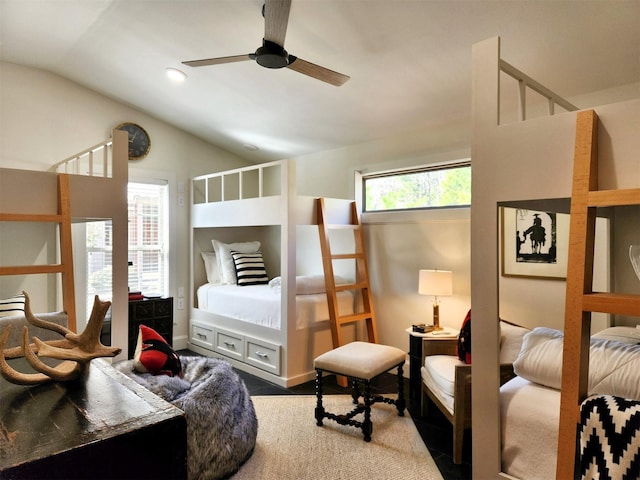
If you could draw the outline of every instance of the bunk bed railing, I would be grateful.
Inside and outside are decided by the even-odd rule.
[[[192,204],[223,202],[233,200],[240,200],[270,196],[280,195],[281,175],[281,169],[284,161],[280,160],[266,163],[198,176],[192,179]]]
[[[519,121],[527,121],[527,89],[530,89],[542,96],[547,100],[548,110],[548,115],[551,116],[555,114],[555,107],[559,106],[568,111],[577,111],[579,108],[516,68],[504,60],[499,58],[499,65],[500,71],[506,74],[518,82],[519,102],[518,100]]]
[[[58,173],[62,173],[109,178],[113,177],[113,139],[108,139],[71,156],[53,165],[49,170]]]

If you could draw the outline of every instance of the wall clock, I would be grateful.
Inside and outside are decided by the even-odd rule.
[[[144,158],[149,153],[150,147],[150,139],[148,133],[140,126],[134,123],[126,122],[115,127],[119,130],[128,132],[128,152],[129,160],[138,160]]]

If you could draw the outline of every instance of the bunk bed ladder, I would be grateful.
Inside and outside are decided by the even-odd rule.
[[[68,328],[75,332],[77,328],[76,318],[73,261],[73,256],[71,230],[71,218],[68,174],[59,174],[57,178],[58,188],[58,214],[32,214],[10,213],[0,213],[0,221],[15,222],[53,223],[59,224],[59,236],[60,264],[14,266],[0,266],[0,275],[16,275],[60,273],[62,278],[62,288],[63,308],[68,317]]]
[[[351,202],[350,224],[333,224],[327,223],[327,219],[324,198],[317,198],[317,221],[319,230],[327,299],[328,303],[333,347],[336,348],[343,345],[342,333],[341,329],[342,325],[363,321],[365,321],[368,341],[372,343],[377,343],[377,333],[367,266],[362,228],[359,219],[356,203]],[[350,253],[332,254],[330,243],[330,230],[351,229],[354,235],[354,252]],[[336,285],[333,264],[334,260],[355,260],[356,283]],[[361,293],[362,307],[352,313],[344,315],[340,315],[337,299],[337,292],[350,290]],[[338,378],[338,384],[346,386],[345,378]],[[357,300],[353,306],[358,306]]]
[[[617,190],[598,190],[597,126],[598,118],[593,109],[577,113],[572,193],[567,275],[561,397],[556,478],[560,480],[573,480],[577,459],[577,436],[580,419],[580,406],[588,394],[589,353],[591,312],[640,316],[640,295],[592,292],[593,263],[596,208],[640,204],[640,188]]]

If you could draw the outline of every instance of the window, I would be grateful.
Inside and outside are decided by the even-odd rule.
[[[471,166],[469,161],[442,166],[381,173],[363,176],[363,194],[364,212],[415,209],[460,206],[467,206],[471,204]]]
[[[168,295],[168,251],[167,247],[168,225],[168,188],[166,183],[137,183],[129,182],[128,187],[128,259],[130,263],[128,271],[128,285],[131,290],[164,295]],[[86,232],[87,258],[87,311],[91,310],[94,295],[99,295],[102,300],[110,300],[112,296],[112,221],[88,222]]]

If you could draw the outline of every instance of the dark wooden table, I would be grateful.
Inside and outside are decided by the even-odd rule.
[[[0,479],[149,479],[187,479],[186,422],[182,411],[151,393],[114,369],[105,360],[94,360],[81,379],[71,382],[53,382],[45,385],[25,387],[12,384],[0,377]],[[23,358],[9,362],[17,369],[30,371]]]

